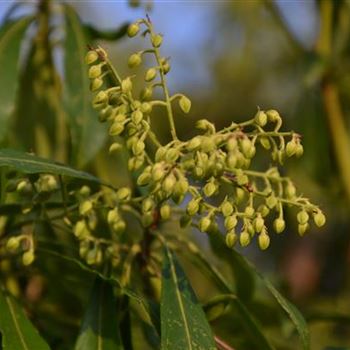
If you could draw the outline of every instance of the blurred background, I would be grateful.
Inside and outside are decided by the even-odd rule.
[[[243,251],[302,311],[309,323],[312,341],[312,349],[350,347],[350,291],[349,278],[350,256],[350,131],[350,2],[345,0],[315,0],[189,1],[173,1],[67,1],[76,11],[90,33],[95,29],[93,43],[97,42],[108,51],[112,61],[123,76],[134,74],[127,67],[127,57],[142,47],[142,39],[129,40],[124,36],[112,35],[121,30],[122,26],[148,14],[159,32],[164,35],[163,55],[170,57],[171,67],[168,80],[172,92],[181,92],[191,97],[193,107],[189,116],[177,118],[181,138],[191,137],[196,119],[207,118],[220,128],[234,121],[240,121],[253,117],[257,109],[277,109],[284,118],[286,130],[295,130],[303,136],[304,155],[301,160],[287,162],[285,170],[297,184],[301,193],[320,204],[327,217],[327,224],[324,229],[311,232],[303,239],[298,236],[296,219],[291,214],[286,234],[273,237],[271,248],[262,253],[253,247]],[[54,152],[55,147],[51,142],[61,145],[60,139],[51,140],[50,133],[54,126],[43,123],[44,129],[31,130],[33,118],[54,118],[61,113],[59,104],[41,98],[41,108],[33,102],[36,95],[34,76],[42,73],[42,66],[30,72],[30,64],[21,69],[22,85],[19,89],[14,116],[13,129],[6,141],[6,145],[27,150],[34,149],[36,153],[74,164],[71,158]],[[116,174],[117,165],[124,160],[106,161],[105,141],[102,137],[97,143],[102,147],[91,152],[92,158],[81,162],[80,166],[116,183],[123,182],[123,173]],[[65,81],[69,82],[69,73],[64,67],[64,53],[60,45],[62,39],[60,11],[57,7],[57,28],[50,38],[58,43],[51,46],[50,64]],[[13,7],[15,1],[0,1],[0,21],[36,11],[37,1],[23,1],[23,6]],[[157,128],[162,140],[167,140],[168,135],[164,132],[160,114]],[[256,167],[266,168],[270,162],[262,159]],[[61,95],[54,78],[49,85]],[[24,43],[22,57],[31,50]],[[0,84],[0,89],[5,89],[4,84]]]

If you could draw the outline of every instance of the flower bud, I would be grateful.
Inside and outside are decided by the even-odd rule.
[[[245,192],[242,188],[238,187],[236,189],[236,199],[235,197],[236,203],[240,203],[244,198],[245,196]]]
[[[155,205],[155,203],[153,199],[148,197],[149,198],[145,198],[142,203],[142,212],[145,213],[150,211],[154,209]]]
[[[129,26],[127,30],[127,33],[129,37],[133,37],[137,35],[140,29],[139,25],[135,23],[134,23],[130,25]]]
[[[94,65],[89,68],[88,75],[89,79],[93,79],[98,78],[102,75],[102,65],[100,64],[96,65]]]
[[[314,212],[313,219],[317,227],[323,227],[326,222],[326,218],[324,214],[320,210],[315,213]]]
[[[244,212],[246,216],[251,217],[254,215],[255,211],[253,207],[252,206],[248,206],[246,207]]]
[[[208,153],[214,151],[216,148],[215,140],[212,137],[208,136],[202,136],[201,139],[201,150]]]
[[[80,215],[84,215],[83,216],[90,212],[92,210],[93,206],[92,202],[90,200],[86,200],[81,203],[80,203],[79,207],[79,211]]]
[[[199,199],[198,199],[192,198],[194,199],[191,199],[187,205],[187,206],[186,210],[188,215],[192,216],[196,214],[198,212],[199,208]]]
[[[288,182],[285,188],[285,194],[288,199],[291,199],[295,197],[296,193],[296,189],[294,185],[292,184],[294,183]]]
[[[191,107],[191,103],[190,99],[183,95],[182,95],[179,100],[179,105],[182,111],[187,114],[190,111]]]
[[[276,110],[271,109],[271,110],[266,111],[266,115],[267,115],[269,121],[272,122],[276,122],[281,119],[280,115],[279,114]]]
[[[305,210],[301,210],[297,215],[297,219],[298,223],[302,225],[307,223],[309,219],[309,215],[308,214]]]
[[[289,157],[291,157],[296,153],[297,145],[294,139],[293,139],[287,143],[285,151],[286,151],[286,155]]]
[[[165,156],[165,160],[169,163],[173,163],[177,160],[180,155],[179,149],[171,148],[166,152]]]
[[[124,232],[126,227],[126,225],[125,221],[120,218],[118,220],[113,223],[112,228],[113,232],[118,235]]]
[[[164,74],[167,74],[170,70],[171,66],[170,68],[170,64],[168,60],[169,59],[162,58],[161,61],[161,67],[163,71]]]
[[[232,216],[228,216],[225,218],[224,225],[227,231],[231,231],[232,230],[236,227],[237,223],[237,219],[235,215],[230,215]]]
[[[168,194],[173,192],[174,186],[176,182],[176,178],[175,177],[172,173],[165,177],[165,178],[162,184],[162,189]]]
[[[107,214],[107,221],[110,225],[116,222],[120,219],[119,213],[117,208],[115,208],[110,210],[109,210]]]
[[[224,201],[221,205],[221,211],[224,217],[228,217],[233,213],[234,209],[232,205],[228,200],[224,200]]]
[[[197,149],[201,144],[201,137],[197,136],[193,138],[189,141],[188,142],[186,148],[190,151]]]
[[[101,91],[97,93],[93,99],[93,103],[94,107],[97,107],[101,105],[106,103],[108,99],[108,96],[106,92],[105,91]]]
[[[88,66],[89,65],[97,61],[99,57],[98,53],[96,51],[92,50],[91,50],[89,51],[88,51],[85,57],[85,62]]]
[[[136,67],[140,65],[142,61],[141,54],[139,53],[135,53],[131,55],[128,60],[128,65],[131,69],[132,68]]]
[[[259,233],[263,230],[264,226],[264,220],[261,215],[257,214],[259,215],[255,218],[254,223],[254,227],[256,232]]]
[[[261,250],[265,250],[269,247],[270,243],[270,239],[268,235],[264,232],[263,232],[259,235],[258,239],[258,243]]]
[[[301,237],[304,236],[304,235],[308,229],[309,228],[309,224],[307,223],[303,223],[305,224],[299,224],[298,227],[298,232]]]
[[[90,84],[90,90],[93,92],[99,89],[100,89],[100,88],[103,84],[103,79],[99,78],[96,78],[92,80]]]
[[[271,194],[270,196],[266,198],[266,204],[269,209],[272,209],[277,205],[278,201],[274,194]]]
[[[240,145],[242,152],[244,156],[250,159],[251,158],[255,155],[255,148],[253,144],[249,139],[250,138],[245,137],[242,141],[241,139]]]
[[[210,197],[213,195],[214,195],[218,188],[217,183],[216,185],[215,181],[210,181],[204,186],[203,190],[203,194],[204,192],[205,196]]]
[[[226,161],[227,165],[230,170],[234,170],[236,168],[237,162],[237,157],[232,153],[230,153],[227,158]]]
[[[150,82],[150,81],[154,80],[157,74],[157,70],[155,68],[151,68],[147,70],[145,76],[145,80],[146,82]]]
[[[20,244],[20,237],[12,237],[8,239],[6,243],[6,249],[10,251],[14,251],[17,250]]]
[[[238,238],[237,234],[233,231],[231,231],[227,233],[225,238],[225,242],[228,248],[233,248],[236,243],[238,239]]]
[[[123,146],[119,143],[115,142],[114,143],[113,142],[109,148],[109,153],[112,153],[117,152],[121,150]]]
[[[158,162],[159,162],[165,159],[166,153],[167,155],[168,149],[165,147],[159,147],[156,152],[155,155],[155,161]]]
[[[121,84],[121,88],[123,93],[127,93],[131,91],[132,89],[132,82],[130,77],[127,78],[123,80],[122,80]]]
[[[161,46],[163,39],[162,35],[158,34],[151,36],[151,40],[153,47],[157,48]]]
[[[146,185],[150,182],[151,178],[151,173],[149,172],[145,172],[141,174],[140,175],[137,180],[137,185],[141,186],[145,186]]]
[[[259,140],[260,143],[264,149],[269,150],[271,147],[270,141],[269,141],[268,137],[260,137]]]
[[[142,140],[138,140],[132,147],[133,154],[135,155],[139,155],[143,153],[145,148],[145,144]]]
[[[205,119],[201,119],[196,122],[196,128],[200,130],[207,131],[212,132],[210,133],[215,133],[215,126],[207,120]]]
[[[79,194],[85,197],[89,196],[91,192],[91,191],[90,187],[89,187],[85,185],[81,187],[79,191]]]
[[[230,137],[227,141],[226,146],[227,151],[232,152],[236,150],[237,149],[238,143],[236,137],[232,137],[234,136]]]
[[[174,187],[174,192],[178,194],[179,195],[183,195],[187,193],[189,186],[188,182],[186,178],[180,178],[177,182]]]
[[[273,227],[274,225],[274,231],[275,229],[276,233],[280,233],[284,231],[285,227],[285,220],[284,222],[283,218],[276,218],[278,219],[274,220]]]
[[[34,252],[31,250],[30,250],[26,252],[22,255],[22,262],[24,266],[28,266],[32,264],[34,262],[35,258]]]
[[[257,212],[260,213],[263,218],[267,216],[269,214],[270,210],[266,205],[263,204],[259,206]]]
[[[240,237],[240,243],[242,247],[245,247],[249,245],[251,238],[248,232],[244,230],[244,231],[241,232]]]
[[[143,102],[140,107],[140,109],[143,113],[147,114],[151,113],[152,109],[152,105],[151,104],[147,102]]]
[[[209,216],[208,216],[201,218],[201,220],[199,222],[199,230],[202,232],[207,232],[207,231],[209,228],[211,224],[211,220]]]
[[[165,170],[164,170],[162,165],[158,163],[157,163],[153,166],[152,173],[152,177],[153,181],[157,182],[161,180],[164,176],[165,174]]]
[[[142,223],[143,227],[148,227],[152,225],[154,221],[154,217],[152,212],[148,212],[143,215],[141,221],[142,219]]]
[[[114,122],[109,129],[109,135],[114,136],[120,135],[124,130],[124,124],[118,122]]]
[[[160,215],[162,219],[163,221],[164,219],[164,221],[169,219],[171,215],[171,208],[169,204],[163,204],[160,208]]]
[[[79,239],[81,239],[89,235],[89,231],[87,226],[85,220],[80,220],[75,224],[74,229],[73,231],[75,236]]]
[[[295,154],[297,157],[301,157],[303,155],[304,151],[302,144],[300,143],[301,142],[297,143]]]
[[[260,110],[256,113],[256,114],[254,119],[256,124],[262,127],[264,127],[267,123],[268,118],[265,112]]]
[[[116,194],[117,199],[121,201],[126,201],[130,199],[131,197],[131,192],[130,188],[127,187],[123,187],[119,189]]]
[[[140,96],[141,100],[150,100],[152,97],[153,93],[153,89],[150,87],[145,87],[141,92]]]

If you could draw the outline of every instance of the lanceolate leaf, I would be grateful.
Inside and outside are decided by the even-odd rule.
[[[6,294],[0,286],[0,329],[2,342],[1,343],[1,349],[8,350],[48,350],[50,349],[46,342],[42,339],[37,331],[25,315],[23,310],[19,306],[12,297]]]
[[[91,93],[89,89],[89,81],[87,73],[87,67],[84,63],[84,58],[87,51],[87,45],[89,43],[81,23],[73,8],[65,4],[66,28],[65,53],[65,74],[64,101],[68,115],[70,127],[73,150],[73,163],[79,167],[83,165],[93,158],[101,147],[107,134],[105,128],[98,120],[96,112],[92,109],[91,100]]]
[[[8,133],[8,125],[10,117],[14,110],[14,106],[18,81],[18,61],[22,39],[26,30],[33,19],[32,15],[29,17],[24,17],[15,21],[6,23],[0,30],[0,74],[2,86],[0,90],[0,143],[2,143]]]
[[[162,274],[161,318],[161,346],[162,350],[195,350],[200,349],[215,350],[216,348],[211,329],[207,321],[203,310],[194,293],[194,292],[187,279],[184,272],[177,261],[174,255],[166,248]]]
[[[113,293],[113,288],[111,284],[97,277],[94,284],[89,302],[83,321],[80,334],[77,341],[75,349],[78,350],[119,350],[123,349],[120,336],[118,325],[117,309],[116,304],[116,299]]]
[[[0,149],[0,167],[7,167],[12,168],[24,173],[51,173],[57,175],[69,176],[76,178],[84,179],[100,183],[100,180],[92,175],[82,171],[79,171],[59,163],[53,162],[44,158],[38,157],[30,154],[9,149]]]

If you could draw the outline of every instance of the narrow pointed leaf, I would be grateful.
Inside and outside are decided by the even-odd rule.
[[[38,332],[26,316],[24,312],[11,296],[7,295],[0,286],[0,326],[1,338],[2,340],[0,345],[1,349],[8,350],[14,349],[19,350],[48,350],[50,349],[46,342],[41,338]]]
[[[99,179],[88,173],[71,168],[62,164],[51,161],[47,159],[35,156],[30,154],[9,149],[0,149],[0,167],[8,167],[19,171],[25,173],[51,173],[57,175],[69,176],[76,178],[84,179],[100,183]]]
[[[123,348],[120,337],[117,312],[116,299],[113,293],[113,288],[111,284],[97,277],[94,283],[89,302],[82,324],[81,330],[75,348],[77,350],[122,350]]]
[[[87,72],[88,68],[84,63],[84,59],[89,41],[85,34],[84,29],[74,9],[70,5],[65,5],[66,30],[65,53],[65,74],[64,97],[64,103],[68,114],[73,150],[73,163],[81,167],[93,158],[102,146],[107,134],[105,126],[98,122],[97,113],[93,110],[91,102],[92,95],[89,89],[89,81]]]
[[[9,122],[11,115],[14,111],[14,107],[18,83],[19,64],[18,60],[22,41],[25,32],[33,19],[32,15],[27,17],[24,17],[12,22],[7,22],[0,30],[0,74],[2,86],[0,90],[0,143],[3,143],[8,133]]]
[[[216,350],[215,342],[210,328],[201,305],[197,299],[193,290],[189,283],[183,270],[170,250],[166,248],[162,274],[161,318],[161,346],[162,350],[196,350],[201,349],[212,350]]]

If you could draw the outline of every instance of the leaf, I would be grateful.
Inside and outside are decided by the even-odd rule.
[[[48,350],[50,349],[46,342],[42,339],[37,331],[25,315],[24,311],[19,306],[12,297],[7,294],[0,288],[0,329],[2,337],[1,348],[11,350],[11,349],[22,350]]]
[[[0,30],[0,72],[2,87],[0,90],[0,143],[3,143],[8,133],[8,126],[11,115],[13,113],[18,83],[19,66],[18,62],[22,40],[25,32],[33,19],[32,15],[5,24]]]
[[[162,273],[161,317],[161,348],[164,350],[194,350],[200,349],[215,350],[216,348],[211,329],[206,319],[204,312],[195,295],[182,269],[173,254],[166,247]]]
[[[122,38],[127,34],[127,30],[129,26],[129,23],[125,23],[115,30],[102,30],[98,29],[93,26],[89,25],[84,25],[84,29],[88,34],[89,38],[93,40],[99,40],[116,41]]]
[[[83,179],[99,183],[102,183],[99,179],[92,175],[82,171],[77,170],[62,164],[51,161],[47,159],[35,156],[24,152],[20,152],[15,150],[9,149],[0,149],[0,167],[9,167],[17,170],[24,173],[34,174],[35,173],[49,173],[57,175],[69,176],[71,177]]]
[[[77,350],[114,350],[123,349],[120,336],[118,320],[116,299],[113,293],[113,288],[111,284],[97,277],[94,283],[86,312],[83,320],[81,329],[75,348]]]
[[[64,4],[66,23],[65,63],[64,103],[67,111],[71,134],[71,138],[73,150],[73,163],[80,167],[84,165],[94,157],[103,144],[107,135],[106,129],[98,120],[96,112],[93,110],[91,102],[92,95],[89,89],[89,81],[87,71],[87,67],[84,63],[84,58],[87,51],[87,46],[88,42],[81,23],[76,13],[72,7]]]

